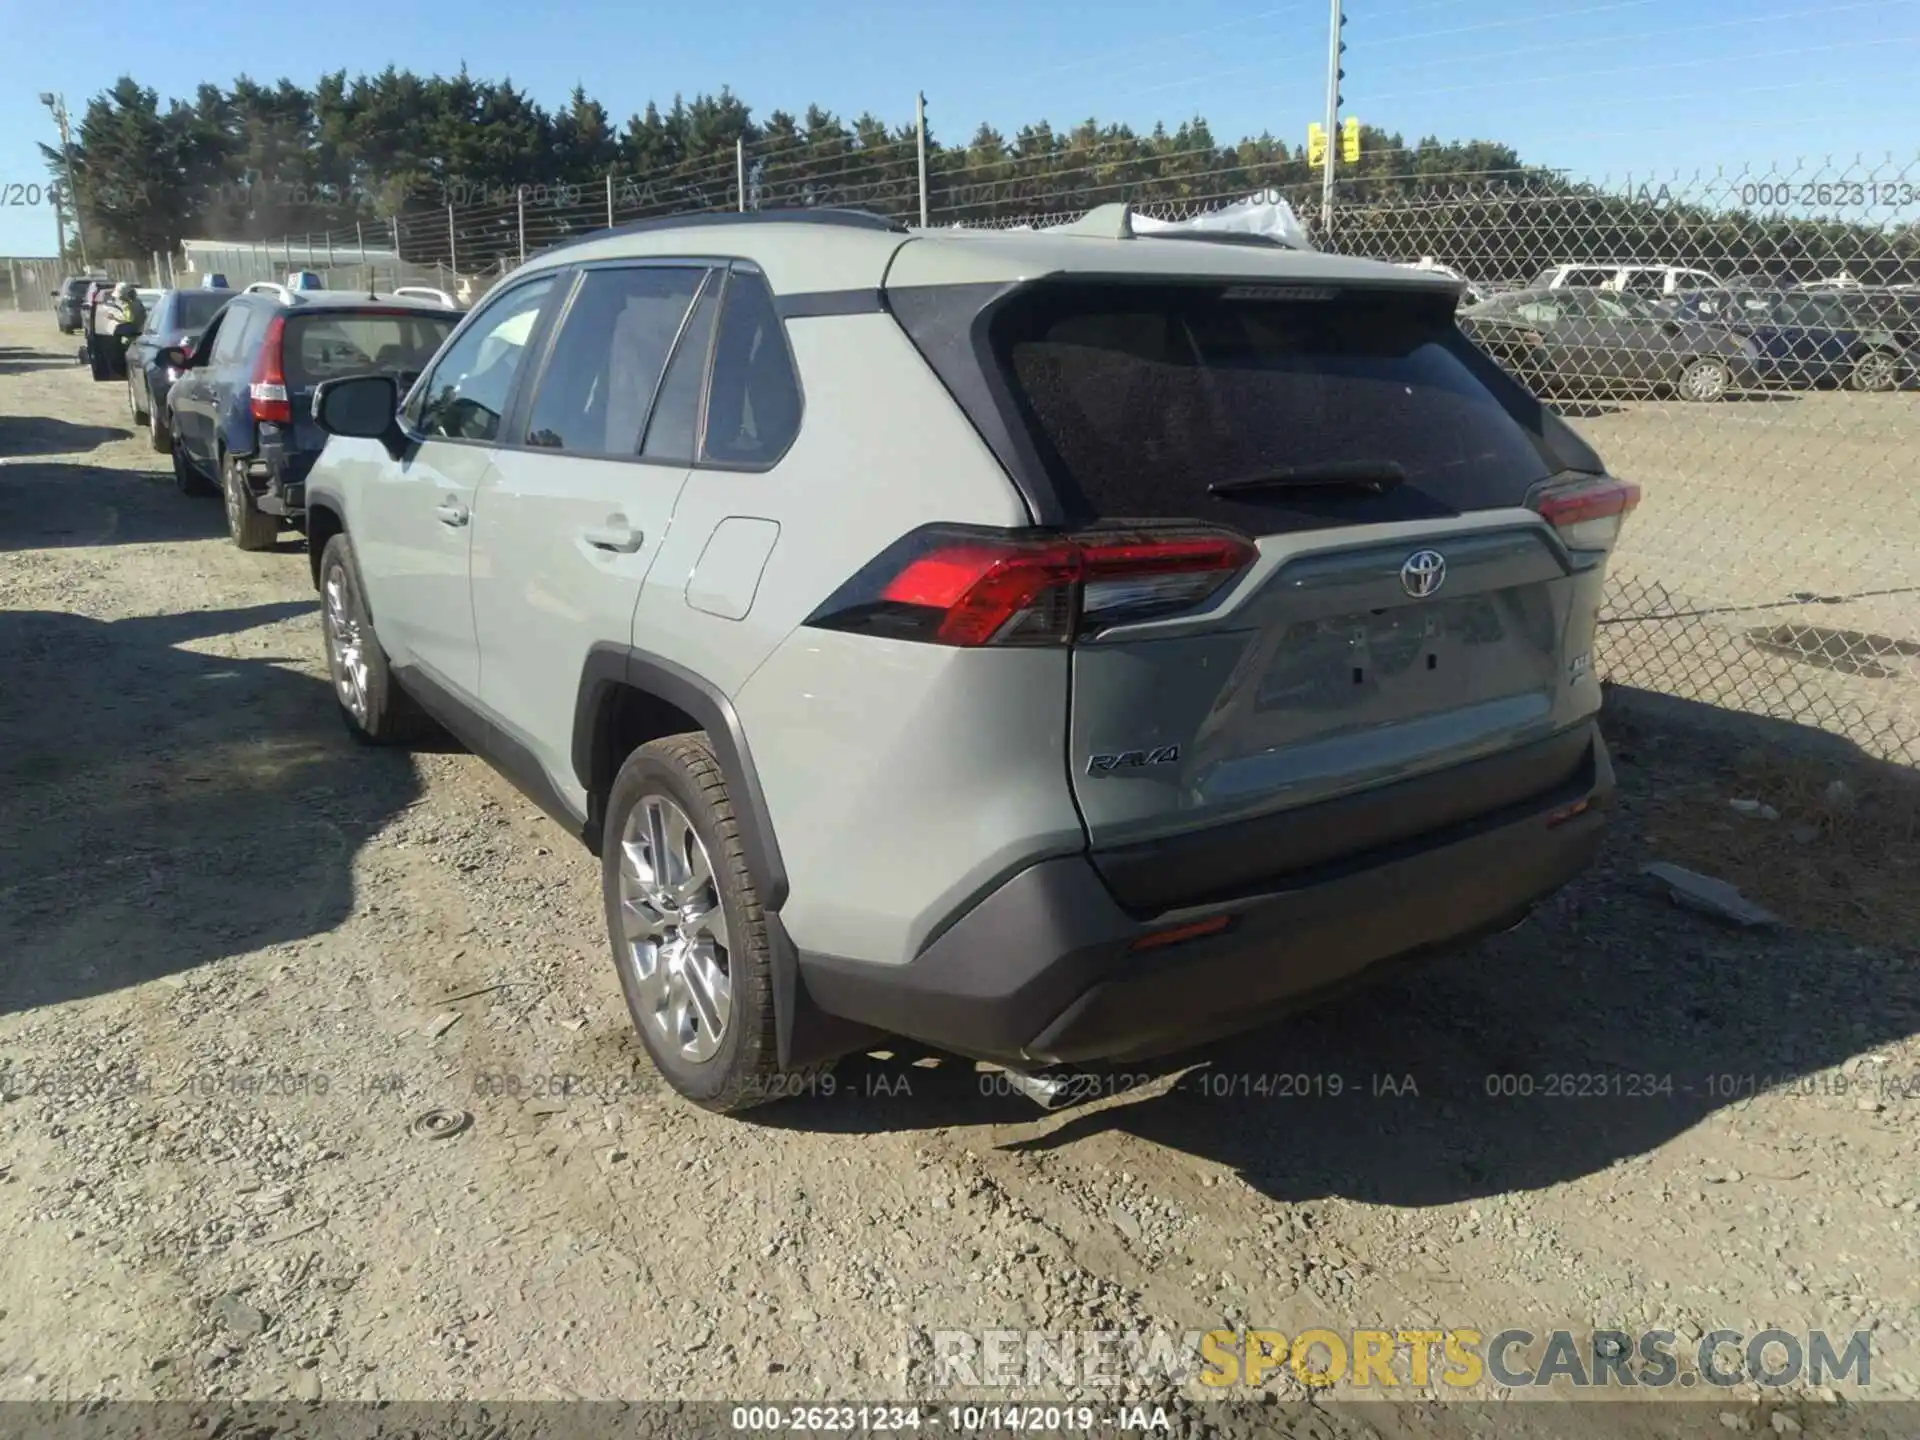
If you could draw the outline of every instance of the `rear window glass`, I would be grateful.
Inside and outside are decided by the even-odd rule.
[[[312,385],[331,378],[373,370],[396,374],[419,374],[451,331],[456,319],[422,315],[345,312],[289,316],[284,337],[284,363],[289,385]]]
[[[204,327],[230,298],[229,293],[218,291],[184,291],[176,294],[174,309],[176,323],[183,329],[199,329]]]
[[[1376,519],[1520,502],[1527,488],[1557,468],[1511,407],[1529,403],[1462,338],[1453,324],[1451,298],[1350,290],[1330,299],[1238,299],[1212,287],[1037,286],[995,318],[994,351],[1069,513],[1088,519],[1212,518],[1260,533],[1297,526],[1286,514],[1332,506],[1327,518]],[[1387,496],[1293,489],[1227,500],[1209,487],[1270,474],[1398,468],[1406,480]]]

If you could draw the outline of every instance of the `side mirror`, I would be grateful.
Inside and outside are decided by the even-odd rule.
[[[1670,337],[1678,336],[1681,332],[1681,327],[1676,321],[1668,320],[1662,323],[1662,330],[1664,334]]]
[[[391,453],[395,452],[401,437],[397,416],[399,397],[397,385],[392,377],[384,375],[361,375],[324,381],[316,388],[312,403],[312,416],[326,434],[383,441]]]

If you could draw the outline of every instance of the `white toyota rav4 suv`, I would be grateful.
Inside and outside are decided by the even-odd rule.
[[[348,725],[367,741],[399,740],[430,715],[496,765],[600,856],[609,939],[637,1032],[670,1084],[720,1110],[786,1093],[809,1068],[889,1032],[1004,1065],[1033,1082],[1051,1068],[1160,1054],[1255,1023],[1389,960],[1460,945],[1517,921],[1593,856],[1612,783],[1589,656],[1609,548],[1638,495],[1455,327],[1458,280],[1236,236],[1141,231],[1114,205],[1060,232],[935,234],[844,211],[710,217],[601,233],[533,258],[476,306],[403,400],[381,375],[326,381],[312,405],[331,438],[307,485],[308,526],[331,673]]]

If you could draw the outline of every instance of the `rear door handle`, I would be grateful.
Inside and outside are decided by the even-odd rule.
[[[465,506],[455,499],[447,498],[437,507],[436,514],[442,523],[452,527],[464,526],[468,522],[469,512]]]
[[[583,532],[583,538],[592,547],[616,553],[634,553],[644,545],[644,534],[627,524],[623,517],[614,516],[603,526],[590,528]]]

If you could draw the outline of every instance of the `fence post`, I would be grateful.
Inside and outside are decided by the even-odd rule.
[[[14,309],[17,313],[22,309],[20,295],[20,285],[16,261],[11,256],[8,260],[9,274],[9,288],[12,296]]]
[[[607,224],[610,229],[615,225],[614,210],[614,184],[613,175],[610,170],[605,178]]]
[[[1341,34],[1343,26],[1342,0],[1331,0],[1326,108],[1326,131],[1322,194],[1322,236],[1330,242],[1333,225],[1335,171],[1339,144],[1338,117],[1341,72],[1340,55],[1344,47]]]
[[[333,269],[335,264],[334,249],[331,234],[331,229],[325,235],[328,259],[327,263],[329,271]]]
[[[926,140],[925,97],[923,91],[918,93],[916,104],[916,134],[919,204],[919,223],[922,228],[929,227],[929,191]]]
[[[744,153],[744,137],[736,137],[736,180],[738,195],[738,210],[743,213],[747,210],[746,175]]]
[[[450,267],[457,276],[458,271],[457,258],[457,239],[454,207],[450,201],[447,206],[450,258]]]
[[[356,233],[356,248],[357,252],[356,259],[364,267],[367,262],[364,239],[363,222],[356,221],[355,227]]]
[[[390,218],[394,257],[397,277],[397,269],[400,258],[400,231],[397,213]]]
[[[522,184],[516,187],[516,204],[519,260],[523,265],[526,258],[524,200],[526,187]]]

